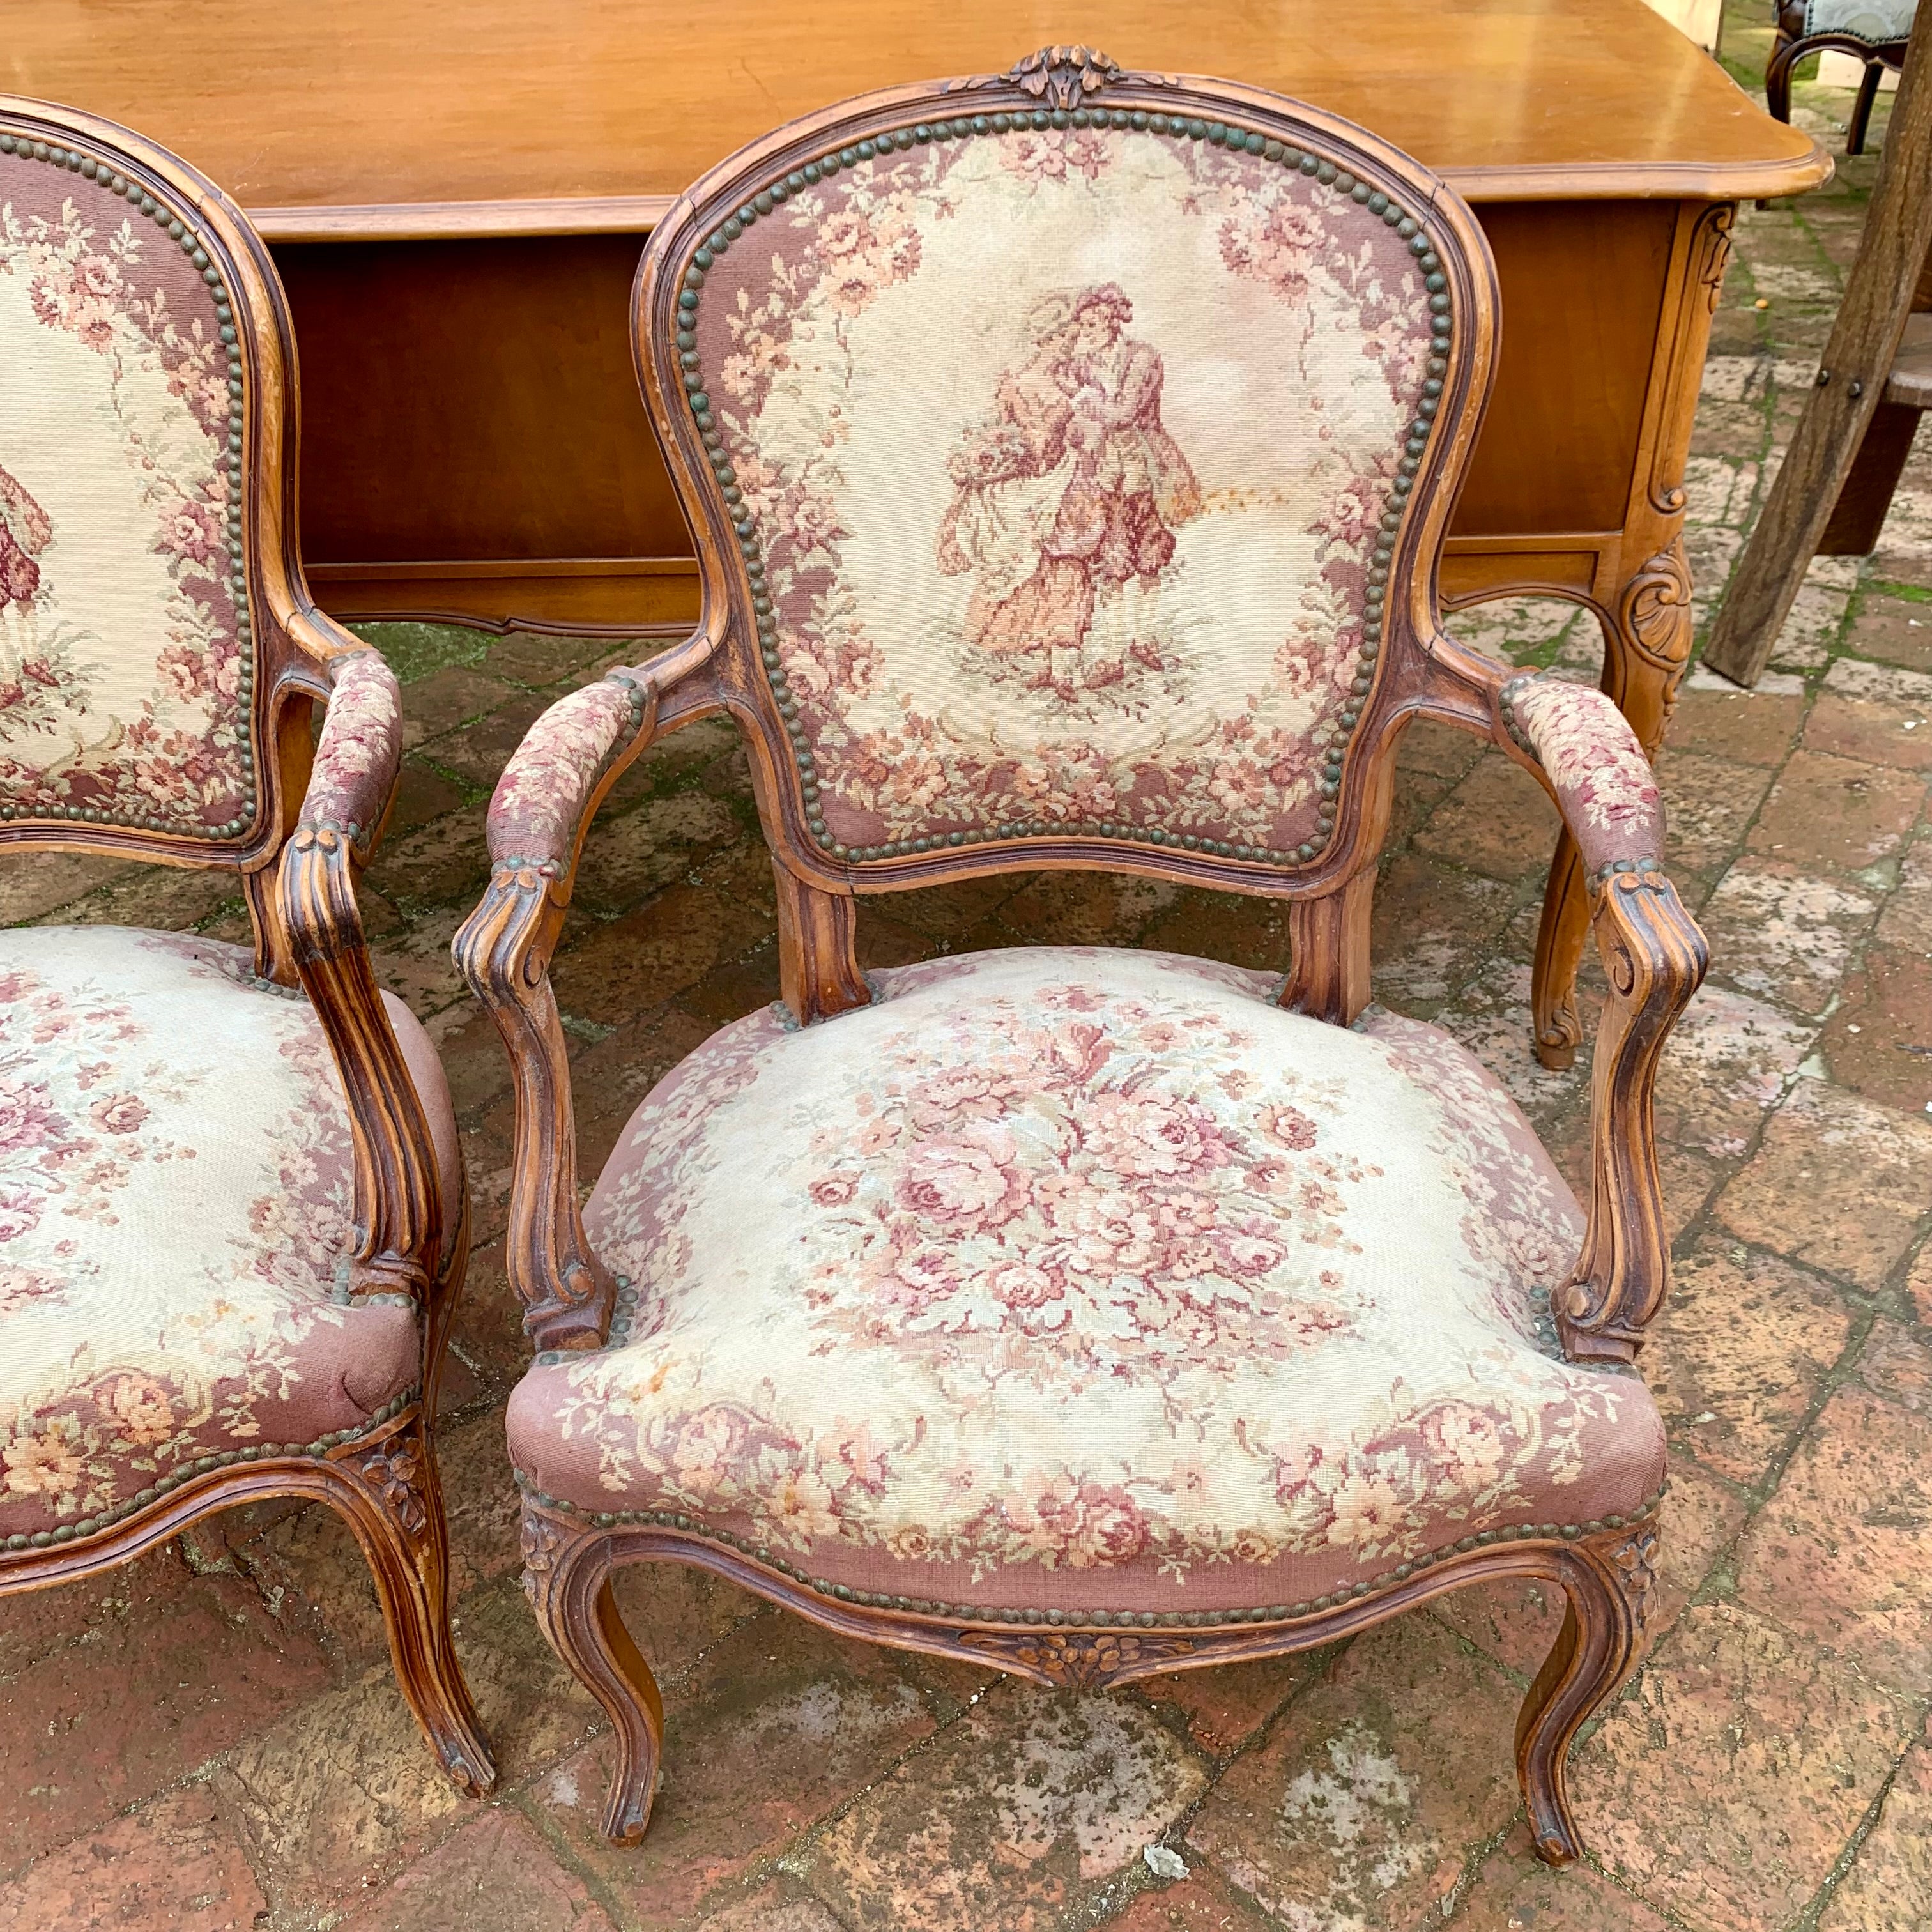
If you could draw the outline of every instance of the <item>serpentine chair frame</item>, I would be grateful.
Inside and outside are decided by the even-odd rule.
[[[1350,123],[1258,88],[1216,80],[1124,71],[1100,53],[1047,48],[1004,74],[881,91],[782,128],[722,164],[676,202],[656,230],[638,273],[633,323],[640,384],[671,475],[694,527],[704,592],[701,624],[683,644],[610,678],[628,701],[602,759],[574,772],[533,739],[510,761],[497,806],[524,779],[554,785],[557,808],[541,829],[492,817],[492,883],[454,944],[458,961],[501,1029],[515,1070],[517,1119],[506,1265],[538,1348],[595,1349],[627,1323],[637,1298],[592,1252],[580,1214],[566,1044],[549,977],[586,832],[602,800],[645,748],[687,721],[722,711],[740,726],[776,873],[782,994],[798,1022],[813,1024],[870,1000],[853,947],[858,897],[1016,869],[1097,868],[1286,900],[1294,950],[1281,1005],[1346,1027],[1370,1000],[1370,909],[1377,856],[1390,820],[1396,740],[1415,718],[1442,719],[1490,742],[1550,783],[1513,711],[1521,682],[1442,633],[1436,579],[1444,531],[1486,404],[1497,352],[1497,290],[1486,244],[1468,207],[1418,164]],[[1383,194],[1426,268],[1440,260],[1441,398],[1414,426],[1413,491],[1383,524],[1389,589],[1380,657],[1366,656],[1359,718],[1328,774],[1333,824],[1312,854],[1270,855],[1099,828],[1028,826],[854,853],[828,835],[792,736],[757,554],[713,472],[722,442],[680,362],[680,316],[694,308],[706,237],[740,232],[819,158],[1011,127],[1019,116],[1034,128],[1126,124],[1232,143]],[[618,1754],[604,1828],[619,1842],[635,1842],[649,1818],[663,1720],[656,1685],[615,1608],[610,1578],[618,1565],[656,1558],[706,1568],[840,1634],[999,1668],[1042,1684],[1106,1685],[1180,1669],[1280,1654],[1330,1642],[1468,1584],[1534,1577],[1559,1586],[1569,1606],[1562,1630],[1521,1710],[1516,1757],[1539,1853],[1562,1864],[1580,1850],[1563,1786],[1569,1741],[1634,1667],[1656,1565],[1655,1498],[1640,1516],[1466,1539],[1339,1598],[1236,1615],[995,1615],[814,1584],[795,1567],[668,1514],[589,1515],[526,1487],[522,1530],[525,1586],[549,1640],[610,1715]],[[1652,1077],[1664,1036],[1702,976],[1703,941],[1652,853],[1600,860],[1591,885],[1595,928],[1611,983],[1594,1062],[1593,1187],[1585,1250],[1552,1313],[1574,1358],[1629,1361],[1665,1291],[1668,1258],[1651,1120]]]
[[[422,1308],[422,1366],[417,1386],[358,1430],[301,1444],[282,1443],[205,1456],[100,1518],[0,1544],[0,1596],[85,1578],[129,1561],[218,1510],[277,1497],[323,1501],[344,1517],[370,1566],[400,1684],[446,1771],[460,1790],[481,1794],[496,1775],[450,1637],[447,1530],[431,1432],[443,1349],[467,1262],[468,1200],[444,1201],[430,1128],[377,988],[364,938],[355,887],[392,805],[401,745],[398,688],[382,659],[314,607],[302,575],[295,518],[298,405],[295,345],[286,304],[270,254],[236,204],[179,158],[112,122],[48,103],[0,96],[0,149],[109,184],[129,203],[128,218],[194,256],[223,316],[231,404],[226,464],[242,480],[226,537],[244,653],[238,704],[248,718],[252,784],[242,818],[202,837],[154,828],[134,815],[10,808],[0,818],[0,851],[51,850],[234,872],[249,910],[257,977],[304,992],[323,1029],[342,1083],[351,1130],[357,1249],[350,1258],[351,1295],[408,1294]],[[371,769],[331,768],[331,702],[350,688],[386,742]],[[313,730],[316,706],[324,712],[319,748]]]

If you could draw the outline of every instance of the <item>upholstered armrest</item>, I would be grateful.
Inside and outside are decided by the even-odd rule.
[[[583,837],[604,790],[656,734],[658,686],[647,672],[621,671],[559,700],[536,722],[501,775],[487,819],[494,872],[484,899],[456,934],[452,950],[466,980],[498,1024],[512,1064],[516,1094],[515,1151],[506,1245],[506,1270],[525,1309],[524,1328],[540,1349],[597,1347],[608,1328],[615,1284],[589,1247],[580,1213],[567,1048],[547,970],[560,931]]]
[[[500,776],[488,814],[487,836],[493,862],[532,860],[574,870],[576,850],[598,788],[615,754],[634,744],[652,703],[652,687],[621,670],[571,693],[546,710],[533,724]]]
[[[386,662],[372,650],[338,658],[331,664],[332,688],[300,816],[300,824],[344,832],[358,853],[367,853],[386,814],[399,770],[401,750],[401,710],[398,683]]]
[[[1631,1360],[1668,1285],[1668,1250],[1655,1154],[1653,1103],[1655,1068],[1669,1030],[1702,980],[1708,962],[1704,937],[1681,902],[1660,866],[1664,817],[1653,773],[1629,724],[1602,692],[1544,676],[1515,676],[1494,689],[1495,728],[1545,780],[1580,850],[1590,883],[1594,928],[1610,988],[1592,1063],[1592,1186],[1586,1241],[1570,1283],[1552,1298],[1558,1330],[1574,1358]]]
[[[1501,686],[1496,699],[1501,722],[1510,741],[1546,781],[1592,878],[1619,865],[1653,866],[1660,862],[1664,831],[1663,807],[1652,770],[1634,734],[1613,703],[1600,690],[1530,674],[1511,678]]]
[[[442,1214],[434,1148],[426,1118],[380,996],[368,955],[356,895],[355,874],[386,815],[400,761],[401,717],[398,685],[386,663],[374,652],[352,652],[330,661],[331,695],[298,825],[282,851],[278,884],[278,909],[296,969],[329,1042],[341,1079],[351,1124],[357,1244],[351,1258],[351,1295],[400,1292],[422,1297],[436,1273]]]

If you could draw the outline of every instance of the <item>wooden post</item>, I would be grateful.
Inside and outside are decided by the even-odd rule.
[[[1927,9],[1915,22],[1861,243],[1816,380],[1759,520],[1744,551],[1703,656],[1704,664],[1743,686],[1754,684],[1771,653],[1883,393],[1932,235],[1932,44]]]

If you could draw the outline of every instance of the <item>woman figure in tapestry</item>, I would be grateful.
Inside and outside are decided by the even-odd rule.
[[[0,695],[17,686],[32,656],[34,638],[34,604],[41,584],[38,559],[51,539],[52,527],[46,514],[26,489],[4,468],[0,468]]]
[[[1125,335],[1132,305],[1116,284],[1046,296],[1028,316],[1031,358],[1000,376],[991,416],[967,432],[948,465],[955,490],[937,536],[937,562],[946,574],[976,574],[963,628],[969,658],[994,682],[1017,674],[1028,686],[1072,702],[1124,684],[1135,664],[1156,671],[1171,668],[1162,647],[1176,627],[1162,622],[1156,594],[1175,552],[1174,528],[1200,512],[1202,494],[1192,467],[1160,421],[1164,363],[1154,347]]]

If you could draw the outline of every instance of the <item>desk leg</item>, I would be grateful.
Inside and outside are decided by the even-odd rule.
[[[1601,686],[1628,719],[1648,755],[1654,758],[1660,745],[1694,640],[1690,578],[1680,534],[1674,533],[1622,586],[1600,616],[1606,642]],[[1574,1000],[1574,982],[1590,925],[1588,886],[1576,847],[1566,830],[1559,838],[1546,889],[1533,975],[1532,1002],[1536,1056],[1544,1066],[1559,1070],[1570,1066],[1582,1035]]]
[[[1642,424],[1620,542],[1592,600],[1606,638],[1601,687],[1624,714],[1648,755],[1655,758],[1694,639],[1690,575],[1681,536],[1687,503],[1683,482],[1709,334],[1730,251],[1735,203],[1680,203],[1642,412]],[[1566,833],[1558,842],[1546,892],[1533,976],[1532,1005],[1535,1054],[1546,1067],[1569,1067],[1582,1037],[1574,999],[1574,980],[1588,930],[1588,889],[1574,844]]]

